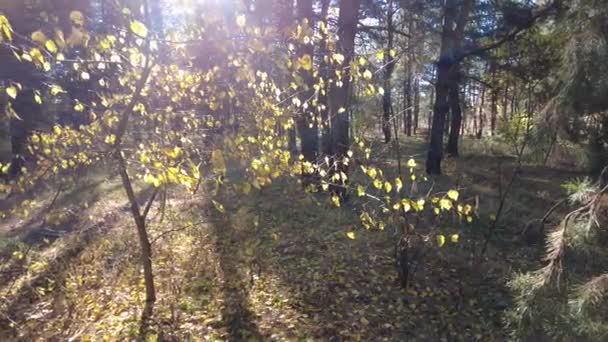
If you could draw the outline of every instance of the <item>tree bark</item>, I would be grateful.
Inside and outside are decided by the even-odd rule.
[[[342,73],[342,85],[338,86],[337,82],[332,83],[330,97],[330,106],[332,133],[332,138],[333,172],[348,174],[348,166],[342,162],[349,148],[350,142],[349,132],[350,120],[349,122],[350,110],[348,107],[348,101],[350,82],[350,70],[349,66],[354,54],[354,42],[357,28],[360,0],[341,0],[339,8],[338,29],[338,34],[339,40],[337,44],[338,52],[344,56],[344,59],[340,66]],[[343,196],[345,193],[343,187],[334,187],[333,191]]]
[[[449,94],[449,103],[452,116],[450,130],[450,132],[446,149],[448,156],[455,157],[459,156],[458,147],[458,143],[461,129],[462,115],[462,111],[460,105],[460,100],[458,84],[454,83],[450,85]]]
[[[481,86],[480,101],[479,113],[478,122],[478,129],[476,133],[476,137],[477,139],[481,139],[483,135],[483,131],[485,122],[485,113],[484,109],[485,105],[485,92],[486,90],[484,85]]]
[[[327,55],[328,51],[327,47],[328,31],[321,32],[322,41],[321,39],[319,50],[320,54],[320,73],[323,80],[323,84],[319,90],[318,100],[318,108],[321,120],[321,153],[326,156],[331,155],[332,145],[331,128],[329,116],[329,112],[328,93],[329,89],[327,83],[330,76],[330,67],[324,57]],[[330,0],[323,0],[321,6],[321,19],[327,28],[328,22],[328,13]]]
[[[494,136],[496,127],[496,123],[498,112],[498,88],[496,85],[496,62],[492,59],[490,66],[490,71],[492,79],[493,88],[489,90],[491,91],[491,101],[490,131],[491,135]]]
[[[446,115],[450,109],[448,97],[452,86],[458,89],[459,77],[457,70],[459,62],[457,57],[460,53],[464,31],[473,2],[473,0],[464,0],[461,6],[458,6],[456,0],[446,0],[444,11],[444,16],[440,57],[437,65],[438,71],[437,73],[435,101],[430,140],[426,164],[426,170],[428,174],[441,174],[441,161],[443,157],[443,133],[445,125]],[[458,16],[457,12],[457,8],[461,8]]]
[[[388,4],[387,25],[388,36],[387,43],[387,48],[384,55],[385,70],[384,73],[384,85],[383,106],[382,129],[384,136],[385,143],[389,143],[391,140],[391,128],[392,98],[391,78],[394,70],[394,58],[390,55],[393,48],[394,29],[393,24],[393,17],[394,13],[392,0],[389,0]]]
[[[311,105],[314,92],[314,80],[311,67],[310,71],[303,68],[298,72],[303,81],[304,91],[301,93],[302,103],[309,103],[305,110],[303,105],[296,119],[296,124],[301,144],[301,152],[305,160],[313,163],[317,160],[319,140],[318,139],[318,129],[316,117],[313,106]],[[313,25],[313,5],[312,0],[298,0],[297,7],[298,17],[301,18],[304,31],[312,31]],[[312,44],[302,44],[298,46],[298,56],[302,57],[306,55],[313,59],[314,47]]]
[[[413,130],[413,134],[416,135],[417,133],[419,123],[420,107],[420,89],[419,78],[415,78],[414,85],[414,109]]]

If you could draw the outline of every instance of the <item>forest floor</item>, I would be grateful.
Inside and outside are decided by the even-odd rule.
[[[469,196],[479,196],[479,219],[460,232],[460,242],[429,250],[421,260],[408,289],[399,288],[394,259],[395,232],[390,227],[381,232],[361,229],[355,205],[348,202],[339,209],[332,207],[327,195],[303,193],[298,185],[281,182],[246,197],[227,193],[217,200],[225,206],[225,214],[217,211],[204,193],[188,198],[169,193],[163,215],[153,207],[150,229],[153,243],[157,296],[154,327],[162,340],[298,341],[311,340],[346,341],[382,341],[427,340],[438,341],[505,340],[506,332],[502,318],[511,301],[506,284],[514,272],[531,270],[539,266],[543,239],[532,242],[520,233],[530,220],[541,218],[548,209],[565,195],[559,184],[581,174],[557,168],[525,165],[516,179],[485,258],[473,267],[472,255],[484,241],[491,214],[497,211],[500,184],[511,177],[515,160],[505,154],[482,151],[466,140],[461,158],[445,161],[445,175],[434,179],[438,187],[459,186]],[[78,185],[59,193],[49,190],[26,206],[30,218],[22,219],[17,213],[0,222],[0,340],[122,340],[137,333],[139,313],[143,304],[143,287],[138,260],[137,238],[118,179],[94,171],[82,178]],[[424,147],[423,139],[409,139],[402,143],[406,154],[422,159]],[[395,164],[379,144],[378,163]],[[356,239],[346,237],[348,231],[356,231]]]

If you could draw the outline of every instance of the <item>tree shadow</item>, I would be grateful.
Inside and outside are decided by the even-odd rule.
[[[250,262],[245,254],[245,249],[242,244],[244,237],[236,226],[234,221],[225,215],[219,216],[214,208],[210,208],[207,217],[218,217],[218,220],[211,224],[211,230],[215,237],[215,252],[217,256],[221,273],[221,288],[224,298],[222,312],[223,324],[227,331],[226,341],[260,341],[265,340],[258,327],[256,314],[251,309],[249,301],[249,292],[252,285],[253,276]]]
[[[29,334],[35,334],[39,332],[20,330],[18,322],[27,322],[29,312],[37,310],[37,302],[42,299],[39,289],[46,288],[51,284],[55,288],[64,288],[67,275],[65,271],[72,261],[77,259],[95,239],[108,233],[119,219],[121,212],[128,211],[128,203],[103,209],[103,216],[90,219],[87,214],[88,207],[97,204],[103,196],[107,196],[121,187],[121,183],[108,180],[100,180],[74,187],[60,196],[56,201],[61,207],[60,211],[71,210],[72,214],[58,225],[51,226],[43,219],[45,212],[23,223],[13,237],[26,247],[21,258],[16,258],[6,253],[4,264],[0,273],[0,288],[6,295],[0,303],[0,337],[10,339],[17,338],[21,340],[27,339]],[[52,248],[56,249],[56,253],[43,270],[30,277],[29,275],[32,265],[26,265],[27,255],[31,249],[39,253],[44,253]],[[153,190],[149,188],[137,193],[138,200],[145,203]],[[55,248],[56,241],[66,242]],[[105,182],[108,186],[101,188],[98,187]],[[82,207],[83,201],[89,204]],[[57,314],[53,311],[47,314]],[[40,260],[33,260],[34,264]]]
[[[110,229],[117,218],[116,213],[110,213],[100,221],[84,228],[78,229],[83,223],[75,218],[64,226],[73,234],[77,234],[51,261],[45,269],[31,278],[18,284],[17,280],[28,272],[28,268],[25,264],[15,265],[19,271],[11,273],[9,279],[2,279],[3,283],[8,285],[7,292],[9,296],[5,297],[1,307],[3,312],[0,318],[0,338],[27,340],[29,335],[40,333],[19,328],[19,322],[24,322],[30,319],[27,314],[32,310],[45,311],[37,308],[36,304],[40,298],[39,289],[48,287],[51,282],[57,287],[64,287],[66,278],[65,268],[85,250],[95,238],[104,234]],[[17,286],[16,292],[11,288]]]

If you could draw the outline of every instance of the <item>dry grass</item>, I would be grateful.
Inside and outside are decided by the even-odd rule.
[[[394,234],[392,229],[374,232],[360,228],[355,201],[335,210],[325,196],[302,193],[295,184],[277,184],[249,197],[237,196],[228,190],[218,200],[225,204],[227,214],[220,214],[208,204],[207,196],[187,197],[177,193],[170,194],[163,222],[156,206],[151,210],[151,229],[158,300],[155,310],[155,332],[165,340],[336,340],[501,340],[505,335],[501,322],[502,310],[509,301],[504,285],[512,270],[529,267],[538,248],[523,244],[517,234],[528,218],[539,218],[560,196],[559,184],[573,173],[546,168],[526,166],[511,195],[507,212],[485,262],[479,270],[470,268],[470,254],[479,243],[488,224],[487,217],[496,208],[499,173],[509,176],[511,159],[499,156],[487,157],[466,153],[461,159],[446,161],[446,175],[433,180],[440,186],[458,185],[466,196],[480,195],[480,220],[467,231],[462,231],[460,244],[429,250],[415,275],[412,287],[405,292],[399,288],[393,258]],[[1,238],[8,242],[3,248],[2,285],[2,303],[0,307],[3,317],[0,332],[3,340],[98,339],[123,340],[133,338],[137,330],[143,295],[136,236],[127,212],[121,190],[114,180],[104,180],[86,189],[75,188],[60,199],[58,208],[71,208],[74,214],[62,226],[65,232],[51,241],[32,244],[26,237],[40,227],[40,222],[23,222],[17,231],[0,224]],[[422,150],[421,139],[404,143],[409,155],[419,155]],[[346,238],[345,232],[355,230],[356,240]],[[12,254],[16,251],[28,252],[21,259]]]

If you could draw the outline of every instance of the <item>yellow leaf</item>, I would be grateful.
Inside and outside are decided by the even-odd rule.
[[[35,101],[37,104],[41,104],[42,102],[42,101],[41,97],[37,94],[35,94],[34,97]]]
[[[457,201],[459,197],[459,192],[455,190],[451,190],[447,192],[447,196],[454,201]]]
[[[147,27],[141,22],[136,20],[132,20],[130,24],[130,28],[132,32],[139,36],[143,38],[147,37],[148,31]]]
[[[304,54],[298,61],[299,67],[300,67],[305,70],[309,71],[312,69],[313,65],[312,59],[310,55],[308,54]]]
[[[384,187],[385,191],[388,193],[390,193],[392,190],[392,186],[390,182],[386,181],[385,180]]]
[[[396,56],[396,51],[392,49],[389,51],[389,55],[392,59],[393,58]]]
[[[33,41],[41,45],[45,43],[47,39],[46,35],[40,30],[38,30],[36,31],[31,33],[30,37],[32,41]]]
[[[452,201],[451,201],[448,199],[447,199],[444,198],[439,201],[439,205],[442,210],[451,210],[453,206]]]
[[[368,80],[372,79],[373,75],[370,70],[365,70],[365,72],[363,74],[363,78],[367,80]]]
[[[74,106],[74,110],[78,112],[80,112],[84,110],[85,108],[83,104],[82,103],[78,103]]]
[[[467,216],[466,219],[467,222],[470,223],[474,220],[473,219],[471,216]]]
[[[374,168],[370,168],[367,170],[367,174],[370,178],[375,179],[377,175],[377,170]]]
[[[355,232],[351,231],[350,231],[346,233],[346,235],[349,239],[353,240],[356,239],[356,235]]]
[[[341,64],[343,63],[345,59],[344,55],[337,53],[336,53],[332,55],[332,60],[334,60],[337,64]]]
[[[446,239],[444,235],[438,235],[437,238],[437,242],[439,247],[442,247],[445,243]]]
[[[10,23],[7,18],[7,17],[1,14],[0,15],[0,27],[4,33],[4,34],[9,41],[13,40],[12,39],[12,29]],[[0,41],[2,40],[0,36]]]
[[[12,86],[10,86],[6,88],[6,91],[7,95],[13,99],[16,99],[18,93],[16,87]]]
[[[398,192],[402,189],[403,185],[403,184],[400,178],[398,176],[395,180],[396,191]]]
[[[404,198],[401,202],[401,206],[402,205],[405,213],[409,212],[411,209],[411,205],[409,200],[405,199]]]
[[[84,17],[81,11],[71,11],[69,15],[69,17],[73,24],[77,25],[78,26],[83,26],[84,24]]]
[[[407,163],[407,166],[411,168],[415,168],[416,166],[416,161],[413,159],[409,159]]]
[[[384,59],[384,50],[380,50],[376,53],[376,57],[379,62],[382,62]]]
[[[238,15],[236,19],[236,23],[239,28],[244,28],[246,24],[246,19],[245,15]]]
[[[459,239],[459,235],[457,234],[452,234],[450,238],[453,243],[458,243]]]
[[[340,205],[340,198],[336,195],[332,195],[331,200],[333,204],[337,207],[340,207],[341,203]]]
[[[64,91],[61,86],[57,85],[52,85],[50,91],[51,95],[55,96]]]
[[[380,179],[375,179],[373,182],[374,187],[376,187],[378,189],[382,189],[383,185],[382,181],[378,180]]]
[[[58,49],[54,41],[49,39],[45,42],[45,46],[48,51],[52,53],[56,53]]]
[[[110,145],[114,145],[116,141],[116,136],[113,134],[111,134],[107,136],[106,135],[105,142],[106,143]]]
[[[221,213],[225,213],[225,209],[223,205],[220,203],[214,200],[212,200],[212,202],[215,208]]]
[[[362,185],[358,185],[357,188],[357,196],[359,197],[361,197],[365,196],[365,190],[363,186]]]
[[[366,62],[365,58],[361,57],[359,57],[358,62],[360,66],[365,66],[365,65],[367,61]]]
[[[224,175],[225,177],[227,169],[226,168],[226,164],[221,150],[215,149],[217,150],[212,151],[211,158],[211,162],[213,171],[218,174]]]

